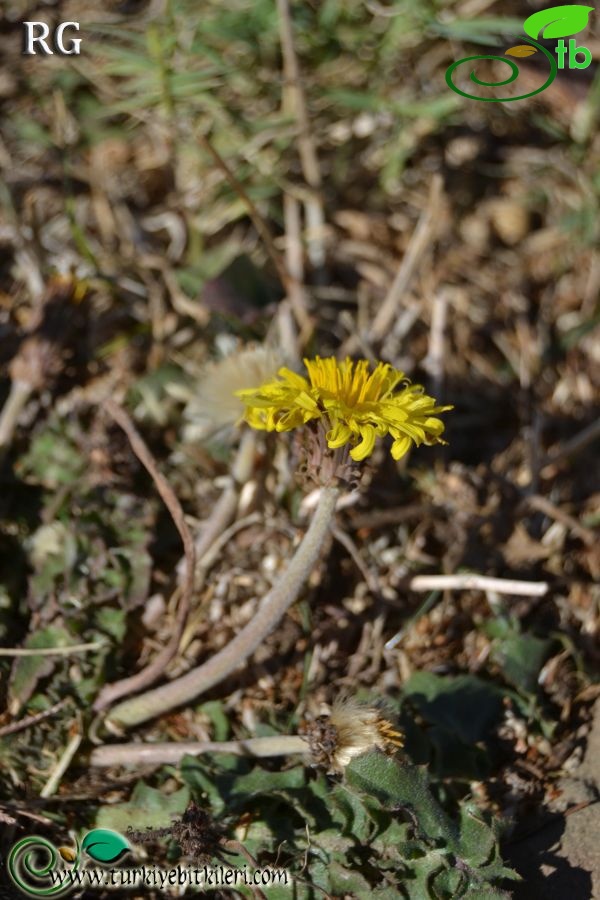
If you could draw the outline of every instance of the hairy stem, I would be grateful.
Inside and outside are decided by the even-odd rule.
[[[148,720],[193,700],[206,691],[223,680],[251,656],[264,639],[270,634],[297,598],[318,557],[333,516],[339,489],[329,487],[322,489],[319,503],[309,527],[280,581],[269,591],[253,618],[231,642],[214,656],[185,675],[163,686],[117,705],[111,712],[106,724],[118,729],[132,726]]]

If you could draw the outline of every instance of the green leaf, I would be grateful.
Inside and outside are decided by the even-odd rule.
[[[466,875],[462,872],[456,869],[452,870],[448,869],[438,873],[432,880],[431,886],[434,892],[432,895],[441,900],[453,900],[453,898],[463,896],[464,885],[466,880]]]
[[[127,841],[120,833],[106,829],[95,829],[86,834],[82,842],[82,849],[95,861],[107,863],[113,863],[120,859],[125,853],[130,852],[130,847]]]
[[[510,900],[511,894],[498,888],[494,888],[490,886],[484,886],[477,884],[469,888],[466,894],[463,895],[463,900]]]
[[[18,473],[28,481],[39,484],[52,491],[75,482],[80,478],[85,469],[85,462],[80,449],[76,446],[76,442],[69,433],[69,425],[55,420],[34,438],[28,451],[18,464]]]
[[[486,863],[491,859],[494,852],[496,841],[493,831],[481,818],[476,808],[470,804],[465,804],[461,809],[461,816],[460,821],[461,829],[460,833],[461,855],[470,866],[480,866]]]
[[[513,685],[523,691],[530,692],[535,691],[539,673],[544,663],[550,654],[554,645],[554,641],[550,639],[539,638],[529,634],[513,634],[495,642],[492,651],[492,657],[499,663],[507,680]]]
[[[94,616],[97,627],[104,633],[114,637],[119,644],[123,641],[126,631],[126,614],[124,610],[105,606],[95,610]]]
[[[394,810],[404,806],[412,809],[416,817],[420,831],[431,841],[441,840],[449,846],[457,847],[457,829],[436,801],[430,791],[428,779],[425,769],[386,756],[379,752],[369,752],[352,760],[345,772],[348,786],[376,800],[386,809]]]
[[[179,766],[180,773],[184,781],[190,788],[196,800],[202,798],[205,803],[207,798],[214,815],[220,816],[226,809],[227,805],[226,800],[228,796],[231,784],[231,778],[219,772],[216,776],[205,760],[207,758],[185,755]],[[219,754],[219,763],[222,764],[224,755]],[[239,764],[239,757],[231,761]]]
[[[293,789],[303,789],[306,784],[306,772],[303,766],[294,766],[296,767],[280,772],[269,772],[257,766],[250,772],[237,778],[231,792],[232,797],[241,795],[245,797],[268,793]]]
[[[373,824],[360,798],[354,793],[340,785],[333,792],[332,799],[334,806],[341,813],[344,823],[341,832],[346,835],[353,835],[359,840],[366,843],[370,838],[373,828]]]
[[[577,34],[587,26],[589,15],[594,8],[577,4],[570,4],[541,10],[528,17],[525,21],[523,26],[526,34],[533,38],[558,38]]]
[[[9,688],[9,710],[14,716],[30,698],[39,680],[51,674],[61,660],[60,656],[44,655],[34,655],[16,658],[12,670]],[[63,647],[73,643],[71,636],[65,628],[57,626],[49,626],[27,637],[24,645],[25,649],[38,649]]]
[[[502,691],[495,686],[473,675],[462,675],[454,677],[443,677],[430,672],[418,672],[413,675],[405,685],[404,692],[429,722],[442,726],[449,732],[455,734],[464,744],[473,744],[483,739],[492,725],[500,716],[502,709]]]
[[[139,781],[136,785],[128,802],[124,803],[101,807],[97,815],[96,824],[101,828],[115,829],[121,832],[126,832],[128,827],[135,829],[154,828],[166,827],[171,824],[173,815],[181,816],[185,811],[189,803],[190,795],[188,788],[184,787],[169,795],[147,785],[143,781]]]
[[[345,866],[338,861],[332,860],[329,865],[329,870],[330,888],[336,896],[368,897],[371,892],[371,886],[364,876],[358,871]]]
[[[496,47],[500,38],[518,33],[522,26],[520,19],[513,17],[490,17],[473,18],[466,20],[457,19],[447,22],[434,22],[430,27],[430,31],[433,35],[445,37],[454,40],[467,41],[478,44]]]
[[[211,739],[215,741],[225,741],[229,738],[230,728],[230,721],[224,710],[222,701],[213,700],[205,702],[198,707],[198,712],[208,716],[212,725],[213,731]]]

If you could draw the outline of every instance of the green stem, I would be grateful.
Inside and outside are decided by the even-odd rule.
[[[327,487],[322,489],[320,500],[309,528],[281,579],[266,596],[252,619],[230,643],[206,662],[174,681],[117,705],[111,712],[106,724],[118,729],[129,727],[141,723],[194,700],[200,695],[223,680],[249,658],[263,641],[274,629],[297,598],[319,555],[333,516],[339,492],[337,488]]]

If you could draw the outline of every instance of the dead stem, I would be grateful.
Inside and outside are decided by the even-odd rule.
[[[548,455],[541,463],[541,473],[542,477],[552,477],[555,473],[555,467],[565,459],[576,455],[600,437],[600,418],[598,418]]]
[[[313,137],[310,127],[309,116],[294,41],[289,0],[277,0],[285,83],[283,102],[284,113],[294,116],[298,124],[298,150],[304,178],[310,190],[305,203],[307,226],[307,249],[309,260],[317,271],[323,268],[325,261],[325,253],[323,241],[325,219],[322,199],[320,195],[322,180]]]
[[[59,787],[62,779],[78,750],[83,738],[83,733],[78,715],[77,720],[71,728],[71,732],[69,740],[64,750],[46,783],[40,793],[40,797],[47,798],[55,794]]]
[[[575,518],[558,507],[544,496],[536,494],[527,497],[521,505],[521,509],[525,509],[528,506],[554,520],[561,523],[588,546],[594,546],[597,540],[597,534],[593,529],[585,527]]]
[[[314,329],[313,324],[309,315],[306,294],[304,287],[304,273],[299,202],[291,193],[285,193],[283,198],[284,206],[284,223],[286,240],[285,249],[286,266],[290,279],[288,299],[290,306],[301,329],[301,333],[298,339],[300,345],[305,346]],[[294,358],[298,356],[296,351]]]
[[[257,231],[265,244],[265,248],[277,272],[282,284],[287,292],[289,287],[289,276],[281,256],[275,246],[272,234],[266,222],[254,203],[227,163],[206,136],[200,133],[199,138],[200,142],[210,155],[218,167],[223,173],[232,187],[242,200]]]
[[[93,706],[95,711],[101,710],[123,696],[143,690],[158,679],[177,652],[190,609],[194,586],[196,552],[193,539],[180,504],[168,483],[159,470],[153,457],[127,413],[113,399],[107,399],[103,406],[121,428],[125,431],[133,451],[150,474],[163,501],[167,507],[183,542],[186,562],[186,573],[182,588],[172,637],[166,646],[149,665],[135,675],[104,687],[100,692]]]
[[[441,396],[443,392],[445,352],[445,333],[447,317],[448,299],[444,291],[437,291],[432,298],[430,313],[430,325],[428,351],[423,363],[424,368],[428,371],[431,377],[431,391],[434,396]]]
[[[16,429],[20,416],[34,389],[32,385],[26,381],[18,380],[12,380],[9,394],[0,414],[0,464],[12,442],[14,433]]]
[[[417,592],[435,590],[476,590],[491,591],[503,594],[513,594],[521,596],[543,596],[548,592],[549,586],[547,582],[535,582],[496,578],[476,574],[466,573],[451,575],[425,575],[413,577],[409,583],[410,589]]]
[[[13,722],[0,728],[0,738],[17,733],[42,721],[53,716],[63,708],[70,702],[70,698],[64,698],[48,708],[38,713],[27,716],[15,722]]]
[[[125,701],[112,710],[106,724],[114,729],[128,727],[146,721],[191,701],[222,681],[248,659],[282,619],[285,613],[296,600],[319,555],[334,513],[339,490],[333,487],[324,487],[321,492],[319,503],[308,529],[281,579],[268,593],[252,619],[232,641],[207,661],[178,679],[131,700]]]
[[[435,175],[432,180],[431,188],[426,206],[420,217],[401,264],[385,299],[374,319],[369,336],[369,341],[378,341],[384,338],[397,318],[400,302],[410,283],[423,254],[432,241],[436,227],[442,190],[442,181],[441,176]]]
[[[332,527],[331,530],[333,536],[347,551],[363,578],[369,590],[373,596],[377,596],[381,593],[377,578],[370,570],[362,558],[359,551],[351,537],[343,529],[336,527]]]
[[[250,429],[245,429],[242,435],[239,447],[231,467],[231,479],[224,489],[207,520],[203,522],[199,533],[195,540],[196,574],[195,583],[197,591],[200,587],[206,567],[202,563],[203,559],[219,540],[234,518],[238,506],[240,490],[242,486],[250,480],[255,461],[256,445],[256,433]]]
[[[82,653],[103,648],[108,643],[103,639],[86,643],[51,647],[29,648],[0,648],[0,657],[34,657],[69,656],[73,654]]]
[[[274,735],[265,737],[257,737],[240,740],[223,741],[143,743],[137,742],[97,747],[90,753],[89,764],[96,768],[108,768],[118,765],[127,765],[142,766],[176,764],[186,755],[197,755],[205,753],[228,753],[236,755],[262,758],[307,753],[309,748],[303,737],[292,735]]]

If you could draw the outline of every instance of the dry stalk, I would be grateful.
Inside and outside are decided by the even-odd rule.
[[[11,385],[8,397],[0,413],[0,465],[11,444],[21,414],[32,394],[49,385],[62,367],[62,354],[71,325],[69,317],[65,312],[64,305],[73,298],[74,286],[70,279],[58,277],[50,281],[34,315],[32,325],[9,366]]]
[[[40,797],[47,798],[55,794],[59,787],[63,777],[76,754],[83,739],[83,733],[78,715],[77,720],[71,728],[71,732],[69,740],[55,767],[53,769],[46,783],[40,793]]]
[[[314,140],[311,132],[308,111],[294,41],[289,0],[277,0],[285,84],[283,99],[283,108],[285,112],[295,117],[298,125],[298,149],[304,178],[310,190],[305,203],[307,231],[307,249],[309,260],[317,271],[323,267],[325,262],[325,251],[323,242],[325,218],[322,200],[320,192],[322,181]]]
[[[555,473],[555,467],[566,459],[575,456],[600,437],[600,418],[598,418],[548,455],[541,463],[541,473],[542,477],[552,477]]]
[[[106,640],[100,640],[92,642],[54,647],[28,648],[0,648],[0,657],[15,657],[58,656],[71,656],[69,655],[100,649],[106,646]]]
[[[206,568],[202,561],[208,552],[214,547],[230,524],[236,513],[238,505],[241,486],[248,482],[251,477],[255,461],[256,443],[256,433],[250,429],[245,429],[242,434],[239,446],[231,468],[231,477],[214,507],[208,519],[203,522],[200,532],[195,540],[196,576],[196,591],[200,588]],[[177,569],[180,571],[181,563]]]
[[[290,277],[290,281],[288,298],[290,306],[301,329],[301,333],[297,343],[304,346],[313,332],[313,325],[309,315],[306,294],[303,286],[304,278],[303,253],[301,235],[301,226],[299,201],[289,193],[285,193],[283,198],[284,204],[284,223],[286,239],[285,249],[287,270]],[[300,356],[295,346],[289,360],[295,360]]]
[[[245,205],[255,228],[265,244],[265,248],[277,272],[283,286],[288,292],[290,279],[283,261],[275,245],[274,240],[268,225],[252,200],[227,163],[206,136],[200,133],[199,138],[201,144],[207,151]]]
[[[28,381],[14,379],[11,383],[10,392],[0,414],[0,464],[11,443],[21,414],[34,390],[34,386]]]
[[[177,652],[190,609],[194,586],[194,578],[196,553],[193,539],[180,504],[165,478],[160,472],[152,455],[127,413],[112,398],[104,402],[104,408],[126,433],[133,451],[150,474],[163,501],[167,507],[183,542],[186,562],[186,571],[172,636],[167,645],[148,666],[134,675],[111,685],[105,685],[98,695],[93,708],[97,711],[101,710],[123,696],[143,690],[158,679]]]
[[[593,529],[584,527],[576,518],[565,512],[545,497],[535,494],[525,498],[519,509],[525,509],[527,506],[562,524],[587,545],[594,546],[597,541],[598,535]]]
[[[170,683],[120,704],[112,710],[106,724],[115,729],[130,727],[155,717],[194,700],[215,685],[221,682],[247,660],[262,642],[274,629],[297,598],[319,555],[333,516],[339,492],[337,488],[327,487],[322,489],[318,506],[307,531],[281,579],[268,593],[252,619],[230,643],[203,664]]]
[[[431,376],[432,394],[437,397],[442,395],[444,372],[445,343],[444,339],[447,317],[448,299],[444,291],[439,291],[432,297],[428,351],[423,364]]]
[[[408,288],[423,254],[432,241],[436,229],[442,189],[442,177],[436,174],[432,180],[431,187],[426,207],[420,217],[398,271],[383,303],[377,313],[374,320],[368,337],[370,341],[379,341],[385,337],[398,315],[402,297]]]
[[[409,588],[414,591],[451,590],[476,590],[489,591],[504,594],[512,594],[522,596],[544,596],[549,590],[548,582],[531,582],[490,577],[476,574],[465,573],[452,575],[425,575],[413,577],[409,583]]]
[[[265,758],[277,756],[307,753],[309,748],[303,737],[292,735],[275,735],[264,737],[259,737],[221,742],[210,741],[198,742],[129,743],[97,747],[90,753],[89,764],[96,768],[107,768],[118,765],[149,766],[158,766],[179,763],[185,755],[197,755],[205,753],[229,753],[234,755]]]
[[[47,709],[35,714],[30,715],[0,728],[0,738],[17,733],[42,721],[53,716],[63,708],[70,702],[69,698],[64,698]]]
[[[199,140],[223,173],[232,187],[244,203],[255,228],[263,241],[267,252],[289,299],[290,308],[297,320],[298,324],[304,333],[312,331],[312,326],[305,308],[298,295],[298,287],[288,273],[286,266],[276,246],[269,227],[253,201],[250,197],[229,166],[210,141],[205,135],[199,134]],[[292,349],[293,356],[297,357],[296,346],[296,338],[293,327],[282,318],[288,311],[285,301],[279,304],[280,310],[279,318],[282,319],[284,346]]]

